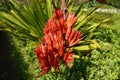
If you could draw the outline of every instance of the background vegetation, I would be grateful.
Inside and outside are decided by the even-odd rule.
[[[101,47],[101,49],[99,50],[94,50],[92,53],[90,58],[88,59],[84,59],[80,60],[81,62],[81,64],[77,64],[80,63],[76,61],[76,66],[72,69],[71,70],[67,69],[66,68],[65,66],[61,65],[61,69],[59,73],[56,76],[53,71],[52,71],[45,75],[37,79],[40,80],[61,80],[65,80],[69,79],[74,80],[83,80],[88,79],[86,80],[99,79],[108,80],[113,79],[115,80],[120,79],[120,42],[120,24],[119,26],[120,20],[120,14],[118,13],[106,13],[96,12],[94,18],[95,19],[90,22],[92,23],[100,21],[105,18],[111,17],[111,20],[106,23],[105,23],[99,27],[95,33],[91,35],[92,38],[96,37],[98,40]],[[34,80],[34,76],[38,74],[35,73],[37,72],[35,69],[37,65],[37,62],[33,53],[32,48],[34,48],[35,47],[30,45],[32,45],[32,42],[29,41],[25,42],[18,40],[14,39],[15,43],[13,50],[13,56],[17,62],[18,67],[18,71],[21,75],[21,79],[24,80]],[[28,45],[25,44],[28,43]],[[70,72],[72,73],[69,73]]]
[[[120,39],[120,24],[119,26],[120,20],[120,14],[118,13],[107,13],[95,12],[93,19],[87,24],[93,24],[91,23],[99,22],[104,19],[109,17],[112,19],[106,23],[102,24],[96,31],[95,33],[91,34],[90,38],[97,38],[97,40],[99,43],[101,47],[100,49],[96,49],[92,51],[93,52],[89,55],[89,59],[88,57],[79,58],[81,59],[79,60],[76,59],[74,63],[75,64],[72,69],[69,69],[67,68],[63,65],[60,66],[60,70],[59,73],[55,74],[53,70],[52,70],[47,74],[39,78],[34,78],[40,71],[34,69],[38,66],[38,63],[35,57],[33,49],[35,48],[34,44],[32,41],[28,40],[22,41],[24,40],[17,39],[13,36],[10,36],[13,38],[11,42],[12,42],[12,56],[16,62],[18,72],[20,75],[21,80],[92,80],[92,79],[96,80],[100,79],[105,80],[119,80],[120,78]],[[79,55],[83,55],[85,54],[81,54]]]
[[[106,2],[110,5],[120,8],[120,0],[106,0]]]

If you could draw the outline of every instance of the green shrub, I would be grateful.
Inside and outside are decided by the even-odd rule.
[[[75,47],[74,49],[79,49],[73,51],[78,55],[73,64],[72,65],[71,69],[68,68],[62,64],[60,64],[60,68],[58,73],[54,73],[53,69],[45,75],[39,78],[36,79],[41,80],[89,80],[94,79],[96,80],[101,79],[105,80],[114,79],[120,79],[120,75],[119,70],[120,63],[119,56],[120,58],[119,52],[120,44],[119,39],[120,41],[120,35],[119,37],[120,31],[119,24],[120,19],[118,14],[98,13],[97,12],[95,16],[93,16],[93,20],[91,20],[91,12],[93,15],[94,11],[98,8],[94,8],[84,14],[85,13],[81,11],[84,9],[79,10],[77,10],[82,12],[77,15],[79,18],[77,24],[75,25],[75,29],[80,29],[81,33],[83,31],[84,38],[88,34],[87,38],[84,39],[87,40],[91,40],[86,43],[83,42],[79,47]],[[18,68],[17,68],[20,75],[21,80],[36,80],[35,76],[41,71],[34,69],[38,66],[38,62],[36,60],[36,56],[34,55],[34,51],[36,42],[32,42],[35,41],[40,41],[40,37],[44,35],[38,33],[43,33],[41,32],[35,33],[37,29],[35,27],[39,27],[40,32],[44,26],[43,26],[51,15],[47,13],[47,17],[45,17],[45,21],[41,24],[40,25],[38,18],[34,15],[39,14],[35,12],[34,13],[34,8],[38,9],[36,5],[33,4],[34,6],[30,8],[30,10],[33,10],[33,13],[28,16],[24,15],[25,13],[26,15],[26,11],[30,12],[28,4],[27,7],[23,9],[20,9],[21,5],[20,3],[18,7],[17,8],[12,5],[11,5],[14,10],[14,12],[10,11],[6,12],[1,11],[3,22],[5,22],[6,23],[5,30],[11,33],[14,30],[12,46],[12,50],[13,56],[17,63]],[[93,49],[93,48],[89,46],[95,41],[90,39],[94,39],[95,38],[98,40],[101,47],[101,49],[96,49],[92,51],[91,49]],[[101,26],[100,27],[101,21],[105,18],[109,18],[107,17],[112,16],[111,21],[105,24],[105,23]],[[87,52],[77,51],[84,47],[85,48],[84,46],[80,46],[85,44],[89,48]],[[18,12],[20,12],[25,9],[25,12],[21,14],[16,11],[17,9],[21,11]],[[97,29],[95,33],[92,33],[94,28],[98,28],[96,27],[100,26],[98,30]],[[34,29],[34,31],[30,30],[30,24]],[[12,19],[9,23],[9,19],[8,16],[13,18]],[[41,15],[36,15],[43,18],[44,18],[41,13]],[[95,25],[93,26],[89,26],[93,23],[95,23]],[[34,17],[36,19],[36,23],[35,24],[34,21]],[[22,18],[27,17],[26,21]],[[16,22],[17,20],[17,24],[15,23],[14,22],[14,18]],[[28,19],[31,16],[30,22]],[[116,17],[119,20],[119,21],[116,21]],[[16,14],[20,16],[15,17],[13,17],[17,15]],[[16,39],[15,35],[19,37]],[[17,7],[16,3],[12,2],[16,5]],[[40,21],[42,21],[41,19],[40,17]],[[14,24],[10,23],[13,22]],[[39,26],[34,26],[36,25],[38,25]],[[47,9],[49,8],[48,6]],[[20,31],[23,30],[22,32]],[[23,35],[18,35],[21,34]]]

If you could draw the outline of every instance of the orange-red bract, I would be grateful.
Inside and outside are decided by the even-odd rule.
[[[77,19],[77,17],[75,17],[73,13],[68,14],[68,16],[66,20],[64,20],[63,15],[61,10],[54,9],[54,13],[52,17],[49,19],[44,28],[44,36],[42,38],[42,43],[37,46],[39,47],[37,47],[35,52],[38,60],[40,64],[41,65],[36,68],[40,68],[42,71],[37,77],[41,76],[46,73],[50,70],[51,70],[51,66],[52,67],[56,70],[54,71],[57,72],[59,68],[59,66],[60,60],[68,66],[70,66],[67,64],[73,62],[74,58],[73,60],[72,54],[73,56],[73,51],[70,47],[74,46],[75,45],[81,40],[82,34],[80,32],[73,29],[72,28],[72,27],[75,23]],[[68,49],[68,51],[65,50]]]

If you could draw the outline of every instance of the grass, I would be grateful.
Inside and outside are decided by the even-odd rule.
[[[105,80],[116,79],[114,80],[120,79],[120,58],[120,24],[119,26],[120,20],[120,14],[116,13],[104,13],[96,12],[93,18],[93,20],[91,20],[91,24],[92,23],[98,22],[106,18],[111,18],[111,20],[103,24],[98,28],[94,34],[92,34],[91,38],[97,38],[101,47],[101,49],[99,50],[93,50],[92,54],[90,58],[86,60],[83,59],[79,62],[75,60],[75,68],[71,69],[66,69],[66,67],[62,65],[60,66],[61,68],[60,72],[56,75],[53,72],[53,70],[51,71],[47,74],[37,79],[34,78],[40,71],[34,69],[38,66],[38,64],[35,57],[33,49],[34,49],[34,46],[33,46],[31,41],[22,41],[14,39],[15,42],[14,42],[16,46],[13,46],[13,56],[15,59],[17,63],[18,69],[18,71],[21,75],[21,80],[64,80],[68,79],[75,80],[81,80],[85,79],[90,80],[94,79],[96,80],[101,79]]]

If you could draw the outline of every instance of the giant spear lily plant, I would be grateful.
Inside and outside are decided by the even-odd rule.
[[[91,33],[93,33],[97,27],[101,25],[103,23],[109,20],[110,19],[106,19],[100,22],[89,25],[87,23],[92,19],[96,9],[100,7],[101,6],[97,6],[90,9],[86,11],[84,10],[85,6],[85,3],[80,4],[80,5],[76,11],[72,9],[74,7],[73,0],[63,0],[53,0],[23,0],[22,2],[17,0],[11,0],[4,2],[0,9],[0,30],[4,30],[18,39],[25,40],[30,40],[34,42],[39,43],[38,46],[35,51],[38,60],[40,64],[40,66],[36,67],[42,69],[42,71],[37,77],[41,76],[46,73],[53,67],[57,73],[59,66],[60,61],[61,61],[69,67],[72,67],[68,64],[73,62],[74,58],[81,58],[79,54],[77,54],[77,52],[82,54],[92,50],[100,47],[96,40],[95,39],[91,39]]]

